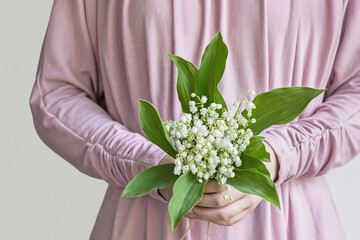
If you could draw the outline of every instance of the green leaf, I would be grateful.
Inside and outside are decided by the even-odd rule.
[[[326,90],[322,89],[316,89],[305,87],[288,87],[286,88],[279,88],[268,91],[257,95],[253,101],[256,107],[252,112],[252,117],[256,119],[256,123],[249,125],[248,129],[249,128],[253,131],[254,135],[258,135],[262,131],[267,128],[273,125],[281,125],[289,123],[301,114],[311,100],[318,96],[320,94]],[[245,110],[241,113],[245,116],[247,115],[247,111]]]
[[[199,183],[196,177],[189,171],[181,175],[175,183],[173,189],[173,195],[169,203],[168,208],[171,220],[172,228],[173,232],[177,226],[184,215],[188,212],[198,203],[199,203],[202,198],[204,190],[205,185],[207,181],[202,182],[204,183]]]
[[[169,54],[168,55],[174,63],[178,69],[177,88],[178,97],[182,107],[182,111],[188,113],[190,113],[189,109],[189,105],[190,97],[191,93],[195,93],[195,85],[198,73],[198,69],[190,62],[178,56],[177,56]]]
[[[170,139],[168,134],[157,111],[154,106],[150,103],[144,100],[139,100],[139,110],[141,126],[147,137],[150,141],[158,146],[169,155],[174,158],[176,158],[177,151],[176,151],[174,146]]]
[[[275,186],[275,184],[264,175],[255,169],[243,169],[243,170],[235,168],[234,170],[235,176],[234,178],[228,178],[226,182],[241,192],[247,193],[259,196],[266,200],[275,206],[280,209],[280,204],[278,195]]]
[[[269,178],[271,181],[270,174],[267,168],[262,162],[262,161],[252,156],[242,153],[241,158],[242,164],[240,167],[236,167],[241,170],[251,169],[255,169]]]
[[[226,104],[222,96],[217,87],[223,75],[225,68],[226,61],[228,53],[227,45],[223,41],[223,40],[219,30],[218,32],[206,48],[203,54],[201,62],[197,81],[196,82],[196,94],[201,97],[203,95],[208,97],[208,102],[204,105],[207,107],[213,102],[220,104],[222,104],[223,108],[227,110]]]
[[[153,189],[159,189],[167,187],[175,183],[179,176],[175,175],[173,171],[175,164],[163,164],[147,169],[140,173],[131,180],[126,187],[121,197],[136,197],[145,195]]]
[[[247,146],[245,151],[243,152],[247,155],[252,156],[263,161],[269,162],[270,160],[270,155],[266,150],[266,148],[263,142],[264,137],[258,136],[253,136],[250,140],[250,144]]]

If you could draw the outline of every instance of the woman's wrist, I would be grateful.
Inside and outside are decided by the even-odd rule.
[[[264,162],[265,166],[266,166],[270,173],[271,178],[274,182],[278,179],[278,175],[279,165],[277,157],[271,146],[266,142],[264,140],[264,144],[266,148],[266,150],[270,155],[270,162]]]
[[[162,161],[158,164],[160,165],[165,164],[174,163],[174,160],[171,156],[167,155],[161,160]]]

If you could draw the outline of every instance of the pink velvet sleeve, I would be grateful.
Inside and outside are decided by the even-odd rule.
[[[131,132],[121,124],[113,119],[98,103],[103,93],[98,77],[96,60],[93,43],[91,42],[87,19],[85,8],[85,2],[81,0],[56,0],[54,3],[39,62],[36,80],[30,99],[30,104],[36,129],[41,139],[54,151],[82,172],[90,176],[104,180],[111,185],[123,187],[137,174],[149,167],[158,165],[165,153],[138,133]],[[150,196],[163,201],[162,197],[155,190],[150,192]],[[97,6],[90,6],[95,10]]]
[[[326,93],[324,102],[320,105],[315,113],[311,116],[285,126],[267,131],[261,135],[265,136],[267,141],[272,147],[277,155],[280,167],[278,179],[276,183],[279,184],[292,179],[303,177],[313,177],[325,174],[331,169],[342,165],[352,159],[360,150],[360,26],[360,1],[354,1],[350,0],[344,10],[344,17],[340,41],[333,67],[328,89]]]

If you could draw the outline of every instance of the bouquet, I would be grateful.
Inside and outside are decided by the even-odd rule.
[[[168,54],[178,69],[177,90],[183,113],[177,121],[170,120],[163,122],[154,106],[147,101],[139,100],[140,121],[142,128],[149,140],[158,146],[169,155],[174,158],[174,164],[166,164],[153,167],[146,170],[137,175],[125,188],[122,197],[135,197],[144,195],[153,189],[160,189],[173,185],[173,194],[168,207],[173,232],[183,216],[193,208],[202,198],[206,183],[210,180],[215,180],[225,189],[230,185],[241,192],[258,195],[280,209],[279,198],[274,184],[266,167],[262,162],[270,160],[270,155],[266,150],[263,142],[264,138],[258,135],[264,130],[273,125],[282,125],[290,122],[300,115],[310,101],[324,91],[305,87],[291,87],[274,89],[257,95],[252,102],[248,100],[248,95],[254,95],[254,91],[248,91],[247,95],[233,104],[235,110],[229,110],[222,96],[217,87],[223,75],[228,51],[219,31],[204,51],[199,69],[191,63],[178,56]],[[223,198],[228,198],[224,190]]]

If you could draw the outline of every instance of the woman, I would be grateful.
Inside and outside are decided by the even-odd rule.
[[[195,223],[187,235],[188,239],[203,239],[206,235],[208,221],[212,222],[210,229],[211,239],[344,239],[344,233],[324,176],[330,169],[344,164],[355,156],[360,150],[360,32],[360,2],[355,0],[341,1],[317,1],[305,0],[282,1],[210,0],[206,1],[132,0],[55,0],[40,59],[36,82],[30,100],[35,126],[39,135],[47,145],[85,174],[105,180],[109,185],[90,239],[180,239],[193,218]],[[262,134],[273,151],[272,163],[268,165],[280,195],[281,211],[259,198],[233,191],[234,201],[217,201],[217,186],[209,183],[201,203],[181,221],[176,231],[172,234],[167,209],[168,190],[153,190],[146,196],[133,199],[120,198],[125,185],[136,175],[147,168],[172,160],[165,156],[164,152],[145,138],[138,119],[138,98],[147,99],[155,105],[163,119],[177,119],[181,112],[176,93],[176,70],[166,53],[178,55],[199,65],[203,49],[219,28],[229,49],[226,71],[220,85],[220,90],[228,103],[240,98],[250,89],[259,93],[273,88],[289,86],[304,86],[328,89],[325,94],[312,101],[297,121],[285,126],[273,127]]]

